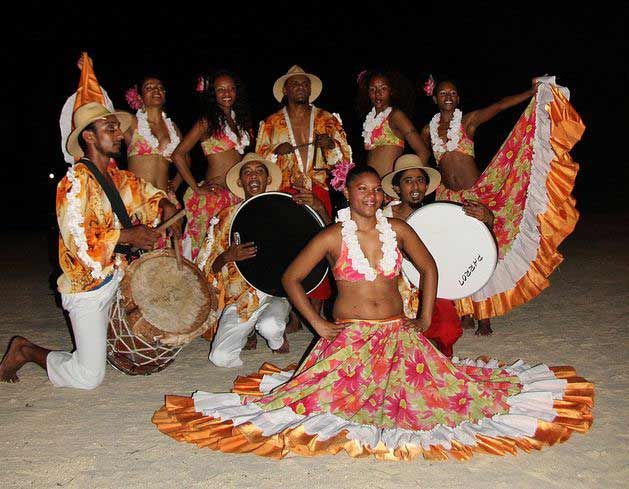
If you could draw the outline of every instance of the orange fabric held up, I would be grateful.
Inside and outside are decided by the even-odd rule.
[[[90,102],[97,102],[105,106],[105,99],[97,79],[94,72],[91,60],[86,52],[83,52],[81,56],[82,68],[80,77],[79,86],[76,93],[76,97],[73,109],[73,114],[80,107]]]
[[[480,302],[473,302],[470,297],[455,301],[459,315],[472,314],[479,319],[501,316],[518,306],[532,300],[550,285],[548,278],[564,259],[558,251],[558,246],[574,229],[579,217],[575,200],[571,195],[579,165],[572,160],[569,152],[580,139],[586,127],[578,114],[559,90],[555,87],[551,87],[555,97],[548,107],[551,124],[550,142],[555,154],[546,182],[546,189],[548,197],[548,205],[546,211],[537,217],[540,233],[540,243],[536,258],[532,261],[528,271],[511,290],[495,295]]]
[[[346,430],[325,441],[319,441],[316,435],[308,435],[301,426],[266,437],[259,428],[249,422],[234,428],[232,421],[223,421],[195,412],[192,397],[166,396],[165,405],[154,414],[152,421],[160,431],[178,441],[193,443],[198,446],[228,453],[250,453],[280,460],[290,453],[306,456],[333,454],[343,451],[353,458],[372,456],[379,460],[390,461],[409,461],[421,456],[428,460],[468,460],[475,454],[516,455],[518,449],[528,452],[566,441],[573,432],[585,433],[590,427],[593,421],[591,410],[594,400],[594,385],[577,376],[573,367],[550,367],[557,378],[565,379],[568,383],[563,399],[554,401],[554,406],[557,416],[553,421],[539,421],[534,436],[521,438],[476,436],[477,446],[467,446],[455,441],[450,449],[432,446],[428,449],[408,446],[391,451],[381,442],[374,448],[359,445],[358,441],[346,439]],[[278,373],[280,369],[266,362],[257,374],[238,378],[234,384],[234,393],[261,396],[258,387],[264,374]]]

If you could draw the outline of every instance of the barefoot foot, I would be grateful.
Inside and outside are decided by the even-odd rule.
[[[480,336],[488,336],[492,335],[493,331],[490,325],[490,321],[489,319],[485,319],[483,320],[479,320],[478,323],[478,327],[475,333],[475,335]]]
[[[462,329],[474,329],[475,325],[474,318],[470,315],[466,315],[461,318],[461,325]]]
[[[285,331],[286,334],[290,334],[298,331],[303,328],[302,327],[301,323],[299,319],[299,318],[295,312],[291,310],[290,313],[289,317],[289,321],[286,326]]]
[[[6,352],[0,364],[0,381],[11,383],[19,382],[19,377],[17,376],[17,372],[28,360],[23,351],[23,349],[31,344],[31,342],[20,336],[14,336],[9,344]]]

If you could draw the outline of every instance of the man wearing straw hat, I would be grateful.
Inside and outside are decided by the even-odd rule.
[[[394,170],[383,177],[382,186],[385,193],[397,200],[392,201],[383,211],[384,215],[405,220],[416,210],[422,206],[425,197],[435,191],[441,181],[441,177],[438,171],[423,164],[419,157],[415,155],[407,154],[398,158],[394,165]],[[453,356],[453,346],[462,333],[461,321],[452,300],[437,298],[430,328],[423,334],[431,340],[441,352],[448,356]],[[398,288],[403,299],[405,314],[410,318],[415,318],[419,307],[419,296],[418,289],[414,286],[401,273],[398,283]],[[480,220],[491,227],[493,223],[493,215],[487,207],[477,202],[467,202],[463,208],[465,213]]]
[[[59,260],[63,274],[57,279],[63,306],[69,313],[76,346],[74,353],[47,350],[20,336],[14,336],[0,365],[0,380],[8,382],[18,382],[17,372],[25,363],[34,362],[46,370],[49,378],[55,386],[92,389],[98,386],[104,378],[106,363],[106,341],[110,306],[115,297],[126,262],[124,255],[117,252],[117,245],[128,245],[150,250],[160,234],[147,226],[159,219],[161,210],[166,219],[176,213],[176,208],[168,199],[166,194],[129,172],[119,170],[110,159],[120,156],[123,133],[131,121],[130,115],[124,112],[112,112],[98,102],[87,102],[74,111],[74,128],[67,140],[67,152],[79,161],[73,164],[58,185],[56,199],[56,209],[60,233],[59,244]],[[110,201],[97,177],[96,171],[117,191],[128,214],[140,222],[124,230],[114,215]]]
[[[328,173],[338,162],[352,162],[351,149],[349,145],[339,117],[314,106],[313,102],[318,98],[322,91],[322,82],[318,76],[306,72],[295,64],[287,73],[276,80],[273,87],[273,94],[276,100],[283,105],[282,109],[266,118],[260,125],[255,151],[262,156],[277,163],[282,173],[281,189],[286,192],[297,193],[296,200],[314,207],[318,198],[323,204],[329,217],[332,213],[332,207],[328,190]],[[325,280],[319,287],[308,295],[320,307],[320,301],[330,297],[331,291],[329,281]]]
[[[233,244],[229,246],[229,235],[232,221],[242,202],[222,210],[211,222],[206,239],[197,258],[197,264],[209,281],[219,289],[219,297],[223,297],[224,307],[212,344],[209,360],[216,365],[222,367],[236,367],[242,365],[240,354],[245,345],[250,334],[256,330],[267,341],[270,348],[277,353],[288,353],[289,347],[285,333],[290,307],[288,299],[268,295],[255,289],[248,284],[235,266],[235,262],[255,258],[257,249],[254,243]],[[231,192],[245,201],[254,196],[265,192],[278,190],[281,184],[282,174],[277,165],[255,153],[248,153],[241,162],[233,166],[226,175],[226,184]]]

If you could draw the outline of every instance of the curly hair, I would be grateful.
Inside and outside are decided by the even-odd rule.
[[[214,84],[217,79],[222,76],[227,76],[233,79],[236,89],[236,99],[232,108],[235,114],[235,121],[237,126],[238,136],[241,136],[240,131],[243,130],[250,134],[252,130],[252,122],[245,88],[239,76],[228,70],[223,69],[214,72],[208,77],[205,90],[201,94],[199,119],[207,124],[208,132],[208,136],[214,136],[221,133],[226,123],[226,118],[221,108],[218,106],[214,89]]]
[[[373,107],[369,98],[369,84],[374,77],[379,76],[384,78],[389,82],[391,90],[391,106],[404,112],[407,116],[411,116],[414,108],[415,98],[415,92],[410,81],[399,72],[394,70],[374,69],[365,72],[365,74],[359,78],[358,87],[358,92],[356,100],[356,107],[360,116],[364,118]]]

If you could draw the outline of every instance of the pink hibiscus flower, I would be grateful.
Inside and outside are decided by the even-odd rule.
[[[417,388],[421,388],[430,381],[431,374],[427,364],[419,350],[415,350],[410,358],[405,359],[405,371],[406,381]]]
[[[401,389],[398,393],[385,399],[385,411],[388,416],[395,421],[396,425],[401,428],[411,428],[415,425],[417,414],[411,407],[405,390]]]
[[[460,415],[466,415],[469,409],[469,406],[472,399],[469,395],[466,389],[457,394],[453,396],[449,397],[448,402],[449,410],[454,412]]]
[[[304,398],[296,400],[290,400],[292,399],[285,400],[285,404],[289,406],[296,414],[301,415],[308,415],[320,411],[320,406],[319,401],[315,393]]]
[[[364,403],[362,407],[371,414],[378,412],[381,410],[384,398],[384,389],[378,388],[374,392]]]
[[[340,391],[345,391],[348,393],[354,393],[365,381],[362,377],[362,373],[365,367],[361,364],[357,365],[348,365],[344,368],[337,370],[340,378],[334,384],[334,389]]]

